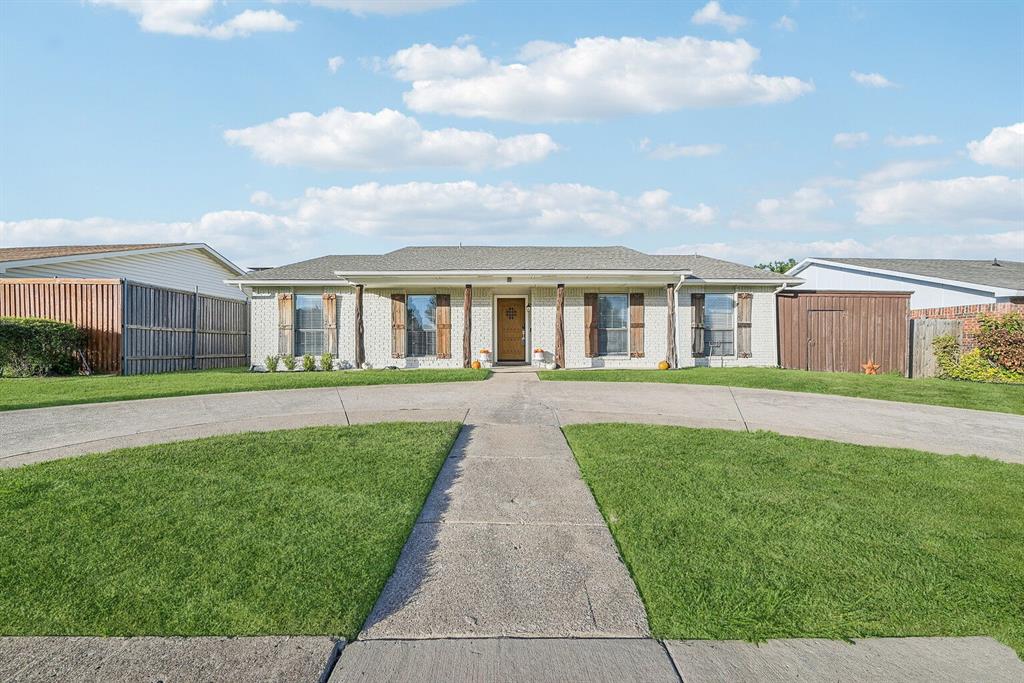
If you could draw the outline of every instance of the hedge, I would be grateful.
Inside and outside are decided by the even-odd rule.
[[[76,352],[84,346],[85,334],[72,324],[39,318],[0,317],[0,376],[19,377],[77,373],[80,365]]]

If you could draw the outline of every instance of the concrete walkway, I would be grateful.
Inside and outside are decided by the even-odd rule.
[[[489,413],[508,423],[543,413],[549,424],[564,424],[605,421],[651,423],[744,430],[764,429],[786,434],[864,444],[905,447],[949,454],[977,455],[1024,464],[1024,416],[856,398],[713,386],[629,383],[524,381],[505,382],[500,374],[484,382],[332,388],[219,394],[0,412],[0,468],[122,447],[247,431],[268,430],[325,424],[350,424],[391,420],[463,420],[472,409],[480,421]],[[518,377],[535,377],[529,372]]]

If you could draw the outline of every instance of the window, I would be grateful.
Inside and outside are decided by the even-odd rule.
[[[408,295],[407,300],[407,356],[413,357],[432,356],[436,355],[436,295]]]
[[[705,333],[705,345],[704,352],[705,356],[735,356],[734,341],[734,302],[732,294],[706,294],[704,319]]]
[[[308,355],[321,355],[324,349],[323,310],[323,299],[321,295],[300,294],[295,296],[295,324],[296,328],[295,341],[295,356]]]
[[[628,318],[629,314],[628,295],[624,294],[598,294],[598,356],[628,354]]]

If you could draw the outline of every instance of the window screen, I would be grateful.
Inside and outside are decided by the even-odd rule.
[[[295,342],[295,355],[299,356],[307,354],[314,355],[323,354],[324,346],[323,313],[323,300],[321,295],[305,295],[301,294],[295,296],[295,325],[296,329]]]
[[[619,355],[628,353],[628,294],[598,294],[598,355]]]
[[[706,356],[735,356],[734,339],[734,302],[732,294],[705,294],[705,347],[704,352]]]
[[[407,356],[413,357],[420,356],[436,356],[436,295],[408,295],[407,300]]]

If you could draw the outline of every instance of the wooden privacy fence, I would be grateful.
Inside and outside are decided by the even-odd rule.
[[[779,363],[785,368],[825,371],[862,372],[862,364],[872,361],[879,365],[878,372],[898,372],[904,375],[908,373],[908,339],[909,292],[857,292],[802,290],[784,290],[777,295]]]
[[[128,375],[249,365],[249,319],[248,302],[122,280],[40,279],[12,279],[0,279],[0,316],[42,317],[73,323],[86,332],[88,341],[86,355],[93,372],[113,372]]]
[[[951,335],[957,338],[958,344],[962,344],[963,334],[963,321],[946,319],[911,319],[910,372],[910,377],[935,377],[938,373],[938,366],[932,345],[934,338],[945,335]]]

